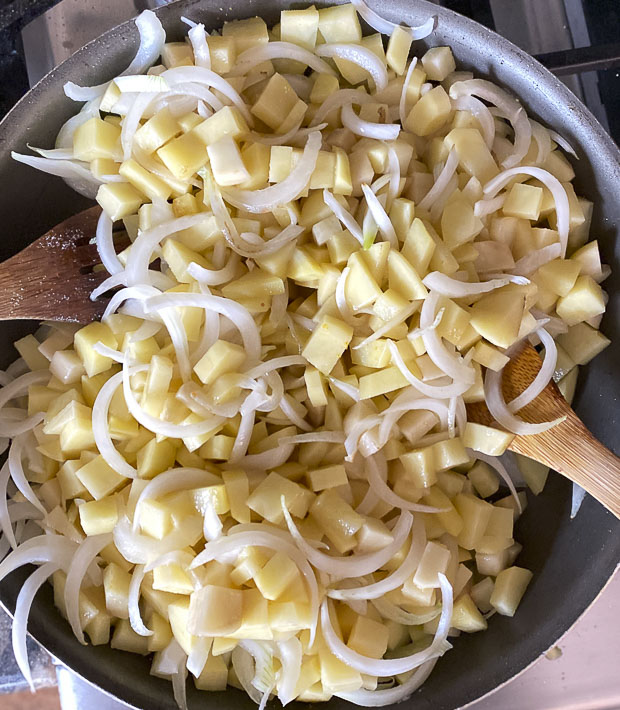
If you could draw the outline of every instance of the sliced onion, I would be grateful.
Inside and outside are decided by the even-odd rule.
[[[251,680],[254,676],[254,663],[252,657],[249,652],[244,649],[241,645],[237,645],[232,652],[231,659],[233,668],[238,679],[243,688],[248,695],[259,707],[262,701],[262,696],[252,684]]]
[[[105,182],[122,181],[121,176],[111,176],[105,179],[95,177],[85,163],[72,160],[62,160],[23,155],[12,151],[10,155],[13,159],[43,172],[53,175],[72,180],[72,184],[81,194],[94,199],[101,184]]]
[[[255,379],[263,376],[274,370],[287,367],[300,366],[307,366],[307,361],[301,355],[289,355],[276,358],[260,363],[244,373],[249,378]]]
[[[401,586],[415,571],[421,559],[426,543],[426,537],[424,525],[420,517],[415,517],[412,528],[412,542],[405,558],[398,568],[393,571],[383,579],[367,585],[351,588],[328,589],[326,593],[328,597],[341,600],[361,600],[376,599],[381,597],[388,592]]]
[[[188,33],[188,36],[192,45],[194,57],[194,62],[196,66],[202,67],[211,70],[211,60],[210,51],[207,42],[205,29],[204,25],[201,23],[191,28]]]
[[[228,298],[203,294],[181,293],[168,293],[150,298],[143,303],[146,313],[154,313],[163,308],[174,307],[195,307],[217,312],[230,320],[236,327],[241,335],[246,353],[247,362],[252,363],[260,360],[261,344],[259,332],[253,318],[244,306]]]
[[[0,470],[0,527],[3,533],[3,537],[7,540],[13,550],[17,547],[17,545],[8,508],[7,491],[7,486],[10,476],[10,470],[7,462],[5,462]]]
[[[338,279],[335,292],[336,305],[343,320],[354,327],[358,325],[360,318],[353,315],[353,314],[347,302],[345,294],[347,278],[350,272],[350,267],[346,266]]]
[[[372,604],[383,617],[401,624],[409,626],[423,624],[433,620],[441,614],[441,608],[436,606],[420,614],[416,614],[404,611],[403,609],[384,598],[372,599]]]
[[[202,519],[197,515],[185,519],[182,526],[175,529],[160,540],[142,534],[134,533],[129,519],[125,516],[121,517],[113,530],[114,543],[118,550],[127,561],[136,564],[146,564],[166,553],[196,544],[202,532]]]
[[[281,666],[278,679],[278,697],[283,706],[295,699],[296,695],[295,691],[299,678],[301,670],[303,652],[301,643],[298,638],[294,637],[284,641],[278,641],[276,644],[276,652],[280,660]]]
[[[261,213],[268,212],[295,199],[306,187],[315,168],[322,141],[321,135],[318,130],[309,134],[307,142],[300,160],[285,179],[274,185],[257,190],[247,190],[237,189],[224,191],[223,195],[228,203],[254,213]]]
[[[335,693],[336,696],[354,704],[366,707],[382,707],[395,704],[407,700],[419,688],[420,688],[430,675],[435,666],[438,659],[434,658],[424,663],[416,669],[410,677],[403,683],[392,688],[371,691],[371,690],[360,689],[355,691],[343,692],[339,692]]]
[[[527,166],[520,166],[503,171],[484,186],[483,190],[485,197],[493,197],[512,180],[514,176],[525,174],[535,178],[544,184],[551,193],[554,200],[557,218],[557,228],[562,248],[561,255],[564,259],[568,241],[570,210],[568,198],[566,191],[557,178],[547,171],[537,167]]]
[[[63,567],[67,567],[71,560],[77,547],[75,543],[62,535],[40,535],[33,537],[18,545],[0,564],[0,581],[16,569],[27,564],[42,564],[48,562],[57,562]]]
[[[329,376],[329,380],[332,385],[341,391],[348,396],[354,401],[356,402],[360,400],[360,393],[359,388],[351,384],[338,379],[331,376]]]
[[[388,141],[397,139],[401,129],[397,124],[385,124],[372,122],[362,119],[354,112],[351,104],[345,104],[342,109],[341,116],[342,123],[344,127],[349,129],[353,133],[357,135],[378,140],[384,140]]]
[[[518,411],[536,398],[542,392],[552,379],[556,367],[557,359],[557,348],[554,340],[544,328],[540,328],[535,331],[545,348],[545,353],[542,365],[535,378],[521,394],[508,403],[508,410],[513,413]]]
[[[47,562],[29,576],[21,587],[15,603],[15,609],[11,631],[14,656],[18,666],[33,693],[36,692],[28,660],[27,647],[27,623],[33,601],[36,594],[45,581],[62,566],[56,562]]]
[[[573,482],[572,487],[572,494],[571,507],[570,518],[573,519],[575,518],[581,506],[587,492],[580,486],[577,483]]]
[[[531,126],[527,115],[518,102],[504,90],[489,81],[480,79],[471,79],[457,82],[450,88],[450,97],[454,99],[467,95],[474,95],[495,105],[506,116],[513,126],[514,134],[514,148],[512,153],[503,160],[502,167],[509,168],[518,165],[523,159],[529,150],[531,139]]]
[[[225,284],[234,278],[239,266],[239,259],[235,252],[231,253],[227,262],[223,268],[215,270],[207,269],[193,262],[188,266],[187,273],[198,282],[211,286]]]
[[[309,134],[315,131],[321,131],[329,124],[322,123],[306,128],[300,128],[301,122],[284,134],[267,134],[252,132],[251,137],[252,141],[270,146],[275,145],[287,145],[293,142],[296,146],[300,139],[306,139]]]
[[[183,652],[183,656],[179,659],[177,667],[171,676],[171,680],[173,688],[173,695],[178,707],[182,710],[187,710],[186,690],[187,668],[186,669],[187,656]]]
[[[239,110],[250,127],[254,125],[252,116],[249,111],[247,106],[239,94],[228,81],[216,73],[207,68],[196,66],[180,66],[166,70],[161,76],[172,85],[186,83],[194,83],[208,86],[218,91],[231,101],[234,105]]]
[[[531,119],[530,121],[532,132],[532,138],[536,141],[538,149],[535,164],[540,165],[545,162],[552,149],[551,142],[550,132],[539,123]]]
[[[45,515],[46,511],[44,507],[33,490],[25,475],[22,462],[22,458],[26,435],[22,435],[13,439],[8,456],[8,464],[12,481],[25,498],[38,510]]]
[[[536,271],[541,266],[553,260],[561,257],[562,251],[562,245],[558,242],[541,248],[527,254],[517,261],[512,271],[517,275],[528,276]]]
[[[520,276],[513,276],[508,274],[485,282],[469,283],[457,280],[441,272],[435,271],[427,275],[423,280],[424,285],[429,289],[449,298],[461,298],[485,293],[505,286],[510,283],[521,285],[529,284],[529,280]]]
[[[555,131],[551,129],[548,129],[548,133],[550,138],[557,144],[566,152],[573,156],[574,158],[579,159],[579,157],[576,152],[572,146],[565,138]]]
[[[145,575],[145,568],[143,564],[137,564],[133,571],[129,587],[128,598],[128,607],[129,619],[132,630],[137,634],[145,637],[153,635],[153,631],[150,630],[145,626],[141,616],[139,605],[141,585]]]
[[[382,17],[373,10],[362,0],[351,0],[360,16],[374,29],[382,34],[391,35],[394,30],[397,26],[406,31],[410,34],[413,40],[423,39],[429,36],[434,30],[437,24],[437,16],[432,16],[425,22],[421,25],[416,27],[409,27],[396,24]]]
[[[96,236],[97,250],[102,263],[106,269],[111,274],[116,274],[122,271],[124,268],[117,256],[115,251],[113,239],[113,225],[112,221],[102,209],[97,225]]]
[[[294,43],[282,41],[271,41],[250,48],[240,54],[233,69],[229,72],[229,76],[240,76],[246,73],[258,64],[275,59],[283,59],[294,60],[305,64],[319,74],[328,74],[336,77],[336,72],[325,62],[308,50]]]
[[[357,240],[362,245],[364,241],[362,231],[354,218],[336,199],[331,192],[325,188],[323,191],[323,196],[325,204],[329,207],[334,214]]]
[[[398,249],[398,239],[394,228],[384,207],[371,189],[366,184],[362,184],[361,187],[369,210],[382,235],[390,244],[393,248]]]
[[[189,655],[188,654],[186,665],[187,670],[196,678],[200,676],[208,659],[213,641],[213,639],[209,637],[196,637],[193,641],[193,645]]]
[[[350,667],[363,673],[374,676],[387,677],[403,673],[418,667],[430,659],[442,656],[452,646],[446,641],[452,615],[453,605],[453,592],[452,587],[444,575],[439,572],[438,577],[442,592],[442,610],[438,627],[434,639],[428,648],[408,656],[394,659],[376,659],[364,656],[345,645],[336,633],[332,625],[329,607],[330,603],[326,598],[321,605],[321,628],[325,639],[331,651],[337,658]]]
[[[420,207],[426,210],[430,210],[446,191],[459,164],[459,154],[454,146],[449,153],[443,168],[429,191],[424,197],[420,203]]]
[[[119,474],[128,478],[136,478],[137,470],[127,462],[114,446],[110,434],[108,423],[108,413],[111,401],[117,389],[122,383],[122,373],[118,373],[105,382],[96,397],[92,411],[92,427],[96,445],[99,452],[107,464]]]
[[[393,541],[378,551],[344,557],[332,556],[315,549],[303,538],[284,503],[282,508],[289,531],[294,539],[296,544],[313,566],[332,575],[338,579],[363,576],[375,571],[384,565],[401,548],[408,536],[414,519],[408,511],[403,510],[393,531],[394,537]]]
[[[134,20],[140,36],[140,44],[137,52],[129,66],[119,76],[142,74],[154,63],[161,54],[166,38],[165,32],[156,14],[149,10],[145,10]],[[67,82],[64,86],[65,95],[76,101],[89,101],[103,94],[109,82],[91,87],[81,87],[71,82]]]
[[[370,50],[360,45],[339,43],[328,43],[317,46],[315,51],[319,56],[344,59],[353,62],[369,73],[375,85],[375,91],[378,92],[386,88],[388,81],[387,71],[381,59]]]
[[[496,471],[505,483],[514,499],[516,503],[519,513],[523,512],[520,500],[513,481],[506,468],[497,456],[490,456],[479,451],[468,450],[468,452],[472,458],[480,459],[496,470]]]
[[[355,89],[340,89],[326,98],[317,110],[310,124],[318,129],[318,126],[330,113],[347,105],[362,105],[373,101],[372,97],[367,94]]]
[[[81,623],[79,599],[80,591],[83,580],[90,565],[103,548],[112,542],[112,533],[88,536],[78,547],[72,559],[68,569],[64,593],[64,602],[67,614],[67,618],[77,639],[82,645],[86,645]]]
[[[457,110],[469,111],[479,122],[484,141],[488,148],[491,149],[495,138],[495,124],[493,116],[486,105],[481,101],[470,94],[463,94],[453,101],[453,107]]]
[[[502,194],[492,199],[477,201],[474,205],[474,216],[481,218],[485,217],[498,211],[502,208],[507,196],[506,194]]]
[[[403,322],[413,314],[418,307],[418,303],[413,301],[409,306],[398,313],[373,333],[352,348],[353,349],[358,349],[382,337],[396,326]]]
[[[405,76],[399,102],[399,117],[402,127],[404,128],[407,116],[407,94],[410,81],[414,70],[417,65],[417,57],[413,57],[410,62],[407,72]]]
[[[331,443],[344,443],[344,432],[336,431],[315,431],[304,434],[299,434],[292,436],[281,437],[278,441],[282,444],[297,444],[322,442]]]

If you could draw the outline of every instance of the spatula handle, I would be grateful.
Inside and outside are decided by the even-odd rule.
[[[547,431],[540,434],[516,437],[510,446],[511,450],[534,459],[552,468],[577,483],[615,515],[620,519],[620,459],[616,456],[593,436],[574,412],[570,411],[565,421]]]

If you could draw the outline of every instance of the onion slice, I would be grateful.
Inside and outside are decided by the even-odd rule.
[[[424,285],[429,289],[449,298],[461,298],[485,293],[505,286],[510,283],[521,285],[529,284],[529,280],[520,276],[507,275],[484,282],[472,283],[463,282],[453,278],[441,272],[435,271],[427,275],[423,280]]]
[[[369,73],[375,85],[376,92],[382,91],[386,88],[388,81],[387,71],[381,59],[370,50],[360,45],[340,43],[328,43],[317,46],[316,52],[319,56],[344,59],[352,62],[358,65]]]
[[[294,43],[283,41],[271,41],[250,48],[241,53],[237,58],[236,64],[228,74],[233,77],[241,76],[260,63],[275,59],[281,59],[294,60],[305,64],[319,74],[328,74],[336,77],[336,72],[324,61],[308,50]]]
[[[407,31],[413,40],[423,39],[430,35],[436,27],[437,23],[437,16],[432,16],[420,26],[414,27],[409,27],[396,24],[382,17],[373,10],[362,0],[351,0],[360,16],[376,31],[389,36],[398,26]]]
[[[360,118],[354,111],[351,104],[345,104],[342,109],[341,116],[342,123],[344,127],[349,129],[353,133],[357,135],[378,140],[392,141],[397,138],[401,129],[397,124],[387,124],[371,122]]]

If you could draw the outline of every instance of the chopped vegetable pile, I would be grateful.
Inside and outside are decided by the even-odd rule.
[[[80,640],[152,657],[152,674],[172,680],[176,701],[184,708],[187,672],[199,689],[243,688],[262,708],[268,699],[315,701],[337,696],[365,706],[387,705],[412,695],[459,634],[483,631],[492,613],[513,616],[533,574],[520,566],[513,525],[527,503],[523,483],[539,494],[549,471],[536,463],[504,453],[515,435],[541,432],[557,422],[527,423],[518,414],[554,378],[570,400],[579,370],[610,342],[598,330],[607,300],[600,284],[609,272],[588,234],[593,204],[575,194],[567,141],[528,117],[520,103],[501,87],[457,69],[450,47],[412,44],[434,32],[435,18],[416,28],[392,24],[357,0],[353,4],[285,11],[271,31],[261,18],[227,22],[219,33],[191,21],[187,41],[167,43],[157,16],[147,10],[136,20],[142,44],[125,73],[98,87],[65,86],[66,95],[85,106],[60,129],[56,148],[14,158],[63,178],[102,207],[95,240],[108,277],[92,296],[113,292],[102,320],[83,326],[47,323],[15,344],[21,358],[1,374],[0,431],[9,458],[0,471],[0,579],[27,562],[40,565],[20,590],[14,622],[14,645],[20,668],[30,680],[24,635],[33,595],[49,577],[56,604]],[[527,341],[545,351],[539,376],[519,397],[504,401],[501,371]],[[485,401],[498,428],[468,423],[466,404]],[[113,223],[121,224],[132,243],[119,253]],[[358,13],[375,32],[363,37]]]

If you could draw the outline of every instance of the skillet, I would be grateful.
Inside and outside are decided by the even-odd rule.
[[[515,676],[548,649],[578,618],[606,585],[620,558],[620,522],[587,496],[576,519],[570,521],[570,483],[552,474],[542,495],[529,498],[528,508],[520,519],[515,536],[525,547],[517,562],[533,571],[535,576],[514,619],[495,616],[484,634],[463,635],[455,641],[455,649],[440,660],[430,678],[405,705],[436,710],[452,710],[482,697]],[[614,342],[589,366],[582,369],[575,401],[576,410],[596,436],[619,455],[620,372],[617,365],[620,337],[620,241],[616,240],[620,215],[617,193],[620,183],[620,152],[598,122],[565,86],[524,52],[486,28],[451,11],[422,0],[385,0],[377,9],[389,20],[419,25],[432,14],[438,15],[438,27],[429,39],[414,44],[414,52],[422,54],[426,46],[450,44],[459,65],[512,90],[532,116],[559,132],[574,145],[581,160],[574,161],[576,192],[595,202],[591,236],[599,239],[604,261],[612,266],[612,276],[603,284],[611,297],[602,329]],[[5,235],[0,244],[0,259],[8,258],[60,221],[92,204],[72,191],[59,179],[44,175],[11,160],[10,150],[26,151],[26,143],[51,148],[58,129],[77,107],[63,95],[62,86],[67,79],[83,85],[95,84],[115,76],[132,60],[139,38],[131,21],[100,36],[43,78],[0,123],[0,221]],[[171,684],[148,675],[149,660],[104,646],[82,648],[53,604],[51,587],[45,584],[32,607],[29,629],[35,638],[66,666],[105,692],[137,708],[176,709]],[[171,41],[181,39],[187,28],[179,21],[182,15],[204,23],[207,29],[219,28],[225,20],[261,15],[270,26],[278,21],[280,10],[292,7],[286,0],[238,0],[230,5],[216,0],[180,0],[157,11]],[[232,689],[223,693],[200,693],[188,682],[188,706],[241,710],[255,706],[246,695]],[[10,343],[33,328],[26,322],[0,322],[0,367],[5,367],[17,356]],[[0,584],[0,602],[10,611],[28,570],[19,570]],[[346,702],[334,698],[329,704],[330,710],[345,710]],[[319,1],[318,6],[335,3]]]

